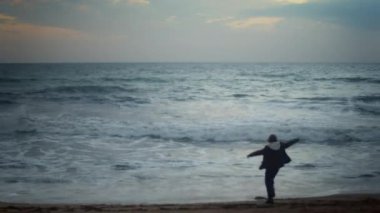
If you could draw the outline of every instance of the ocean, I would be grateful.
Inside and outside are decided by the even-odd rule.
[[[255,196],[265,196],[264,171],[258,169],[262,159],[258,157],[247,159],[246,155],[265,146],[267,137],[274,133],[283,141],[298,137],[302,141],[286,150],[293,161],[281,169],[275,181],[277,197],[305,197],[343,193],[380,193],[380,64],[355,64],[207,63],[83,63],[79,64],[0,64],[0,201],[38,203],[179,203],[253,200]]]

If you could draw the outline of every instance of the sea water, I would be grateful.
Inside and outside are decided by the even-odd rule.
[[[269,134],[275,134],[283,141],[297,137],[302,141],[286,150],[293,161],[280,170],[275,182],[278,197],[293,197],[327,195],[338,193],[380,193],[380,64],[248,64],[214,63],[84,63],[80,64],[0,64],[0,201],[39,203],[176,203],[251,200],[256,196],[265,196],[264,171],[258,169],[263,158],[259,157],[247,159],[246,155],[253,151],[264,147]]]

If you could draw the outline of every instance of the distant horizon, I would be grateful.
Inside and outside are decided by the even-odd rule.
[[[235,61],[237,62],[232,61],[228,62],[216,61],[168,61],[126,61],[125,62],[121,61],[98,61],[100,62],[93,61],[85,62],[87,61],[82,61],[74,62],[76,61],[58,62],[60,61],[54,62],[46,62],[40,61],[42,62],[0,62],[0,64],[380,64],[380,62],[275,62],[253,62]]]

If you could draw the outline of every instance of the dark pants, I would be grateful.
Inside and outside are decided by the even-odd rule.
[[[279,168],[266,168],[265,175],[265,184],[266,186],[268,199],[271,198],[275,197],[274,180],[274,179],[277,174],[279,170]]]

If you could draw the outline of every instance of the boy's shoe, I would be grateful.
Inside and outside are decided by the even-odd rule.
[[[273,198],[268,198],[265,203],[268,204],[274,204],[274,202]]]

